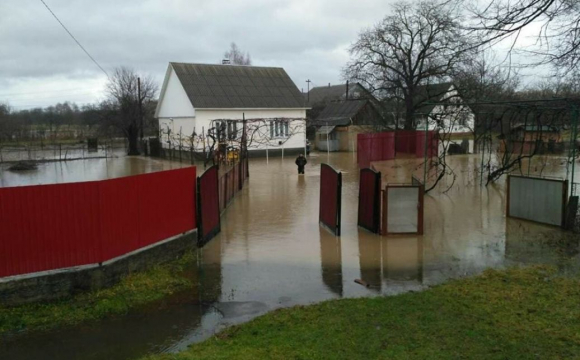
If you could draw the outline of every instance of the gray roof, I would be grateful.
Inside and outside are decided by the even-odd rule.
[[[343,84],[317,87],[311,89],[308,94],[305,94],[305,98],[309,100],[309,104],[315,105],[313,104],[328,103],[334,101],[346,100],[346,83]],[[364,87],[358,83],[350,83],[349,88],[349,98],[358,98],[373,99],[372,95]]]
[[[414,102],[419,106],[418,113],[425,114],[430,114],[437,105],[432,103],[443,102],[450,99],[448,96],[446,96],[450,88],[453,84],[449,82],[445,83],[422,85],[417,87]]]
[[[351,124],[351,119],[355,117],[362,108],[367,104],[368,100],[348,100],[350,101],[334,102],[328,104],[315,120],[313,124],[324,125],[344,126]]]
[[[178,63],[172,62],[170,64],[174,70],[194,108],[306,108],[303,96],[283,68],[247,66],[202,64]]]

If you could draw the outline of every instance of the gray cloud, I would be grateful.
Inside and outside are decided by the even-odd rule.
[[[114,67],[124,65],[152,75],[161,83],[168,61],[218,63],[231,42],[235,41],[242,49],[249,52],[255,65],[283,66],[299,88],[306,87],[305,80],[309,78],[317,85],[340,82],[340,71],[348,59],[347,48],[363,28],[371,26],[389,12],[389,1],[370,0],[357,2],[340,0],[283,1],[279,0],[231,0],[226,2],[181,0],[132,0],[128,1],[112,0],[89,1],[45,0],[55,13],[101,65],[110,73]],[[71,99],[80,102],[96,101],[101,95],[105,77],[65,32],[39,0],[3,0],[0,4],[0,101],[7,101],[17,108],[29,105],[43,105]],[[42,95],[25,95],[43,91]]]

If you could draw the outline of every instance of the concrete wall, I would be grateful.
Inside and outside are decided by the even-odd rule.
[[[146,270],[156,265],[173,260],[181,256],[188,250],[196,248],[197,230],[192,230],[147,247],[135,251],[103,263],[15,276],[0,278],[0,305],[10,306],[28,303],[66,298],[81,292],[92,291],[112,286],[118,282],[122,277],[133,272]]]

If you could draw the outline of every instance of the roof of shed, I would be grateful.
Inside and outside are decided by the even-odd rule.
[[[215,108],[219,109],[238,108],[305,108],[304,98],[298,89],[283,68],[247,66],[204,64],[178,63],[172,62],[170,64],[174,70],[194,108]]]
[[[351,119],[355,117],[360,110],[367,104],[368,100],[347,100],[349,101],[333,102],[328,104],[315,120],[314,123],[320,125],[325,125],[327,124],[337,126],[343,126],[351,124]]]

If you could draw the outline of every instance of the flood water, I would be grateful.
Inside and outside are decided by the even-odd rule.
[[[293,158],[251,159],[249,182],[222,216],[222,232],[198,252],[198,266],[191,272],[199,286],[187,294],[180,294],[128,315],[58,331],[10,337],[0,344],[0,359],[134,359],[149,353],[180,351],[189,344],[206,339],[225,326],[243,322],[277,308],[333,299],[397,294],[409,291],[418,291],[451,279],[477,274],[487,268],[501,268],[514,265],[543,263],[556,265],[564,275],[579,271],[578,237],[553,227],[505,218],[506,201],[504,183],[481,187],[476,172],[480,159],[474,155],[456,156],[449,160],[458,175],[452,188],[444,194],[445,184],[425,197],[425,224],[423,236],[403,236],[381,237],[357,228],[358,174],[355,157],[349,153],[315,154],[309,157],[305,176],[298,176]],[[327,162],[343,172],[342,237],[335,237],[318,225],[320,162]],[[410,173],[420,172],[420,160],[407,159],[376,163],[375,167],[383,173],[383,182],[410,182]],[[559,161],[551,162],[549,171],[559,175],[564,171]],[[371,285],[368,289],[356,283],[354,279],[362,279]],[[146,166],[177,166],[152,164]]]

